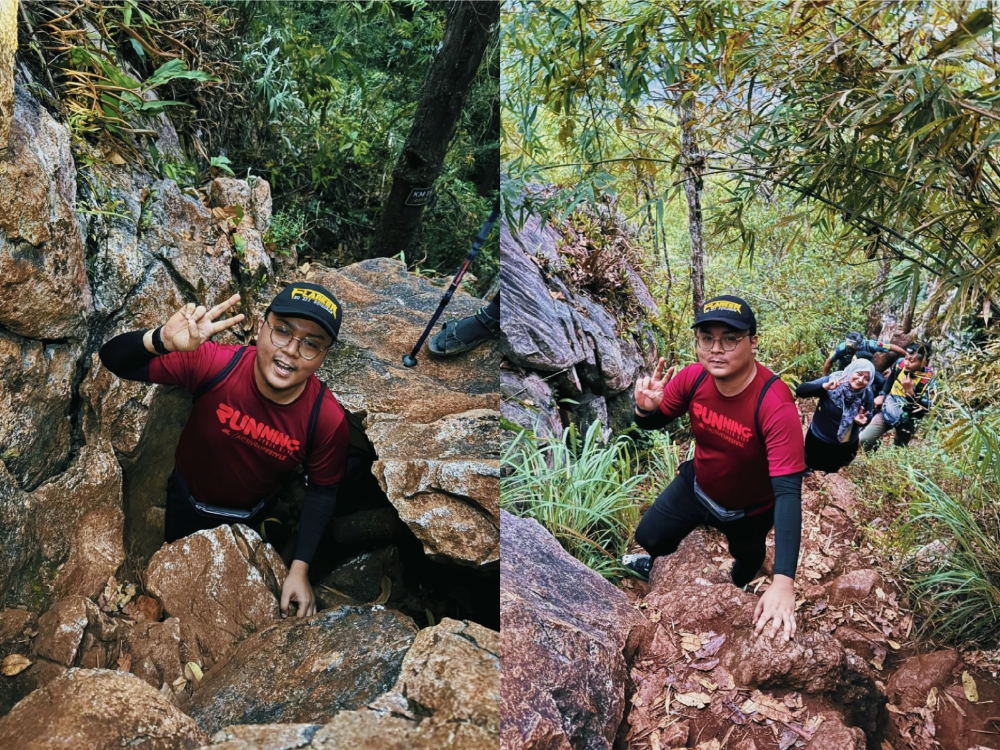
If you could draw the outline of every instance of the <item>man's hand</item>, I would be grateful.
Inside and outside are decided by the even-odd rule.
[[[900,382],[907,396],[914,396],[914,384],[909,371],[904,370],[900,378]]]
[[[165,347],[170,351],[193,351],[214,335],[240,323],[246,317],[241,313],[228,319],[215,322],[216,318],[239,302],[240,295],[236,294],[211,309],[189,303],[175,313],[163,327],[161,337]]]
[[[864,425],[867,423],[868,416],[866,411],[863,406],[859,408],[859,411],[854,420],[857,424]]]
[[[283,586],[280,604],[281,618],[287,617],[290,602],[297,602],[296,616],[301,617],[315,614],[317,610],[314,594],[308,579],[308,564],[300,560],[294,560]]]
[[[635,402],[637,407],[648,412],[657,410],[662,402],[664,388],[673,376],[675,368],[671,367],[664,375],[665,360],[660,357],[652,376],[643,376],[637,380],[634,391]]]
[[[793,579],[783,575],[775,574],[771,585],[761,597],[754,610],[753,621],[755,628],[755,637],[761,634],[770,620],[772,624],[769,637],[773,638],[783,629],[786,642],[794,637],[796,630],[794,615],[795,599]]]
[[[876,396],[874,400],[874,405],[877,407],[882,405],[884,401],[885,397],[886,396],[879,394],[881,395]]]

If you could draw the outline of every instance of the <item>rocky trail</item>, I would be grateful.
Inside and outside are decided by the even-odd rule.
[[[772,545],[760,578],[750,584],[750,594],[734,588],[728,575],[732,562],[722,533],[699,528],[674,554],[655,563],[649,583],[629,578],[617,589],[568,557],[537,523],[504,515],[502,522],[502,635],[506,654],[502,673],[505,726],[501,732],[510,747],[559,747],[648,749],[749,750],[808,748],[812,750],[968,750],[1000,747],[1000,689],[995,664],[982,664],[953,650],[935,650],[915,638],[914,616],[902,605],[900,593],[879,571],[878,556],[862,534],[855,486],[844,476],[816,474],[805,480],[803,498],[803,538],[796,584],[798,633],[791,643],[753,636],[752,613],[773,559]],[[518,591],[515,569],[536,555],[544,556],[549,573],[535,578],[527,590]],[[519,656],[531,638],[531,656]]]

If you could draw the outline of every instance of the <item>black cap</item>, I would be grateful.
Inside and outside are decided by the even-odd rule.
[[[864,336],[859,332],[853,331],[848,333],[845,339],[845,343],[849,346],[856,349],[860,348],[864,343]]]
[[[730,295],[723,295],[707,300],[698,310],[693,328],[708,322],[717,322],[724,323],[740,330],[756,330],[756,320],[752,310],[746,301],[738,297]]]
[[[269,309],[277,314],[309,319],[319,324],[335,341],[338,337],[343,311],[339,302],[329,290],[322,286],[306,282],[298,282],[289,285],[274,298]]]

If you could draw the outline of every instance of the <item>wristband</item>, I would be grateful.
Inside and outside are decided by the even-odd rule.
[[[155,329],[152,334],[152,343],[157,354],[167,354],[170,352],[166,348],[162,340],[161,332],[162,330],[162,326]]]
[[[651,416],[657,412],[659,408],[655,408],[651,410],[647,410],[642,408],[635,404],[634,409],[640,416],[645,417]]]

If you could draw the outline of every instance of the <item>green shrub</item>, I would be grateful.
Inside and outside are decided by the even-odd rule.
[[[619,562],[639,517],[637,502],[642,484],[648,479],[648,475],[638,470],[637,455],[632,441],[624,435],[607,444],[602,441],[600,423],[594,422],[581,439],[572,425],[567,431],[564,442],[541,440],[523,430],[509,441],[501,457],[501,464],[509,473],[501,482],[501,507],[514,514],[533,518],[549,530],[568,552],[592,569],[611,580],[620,579],[625,573]]]

